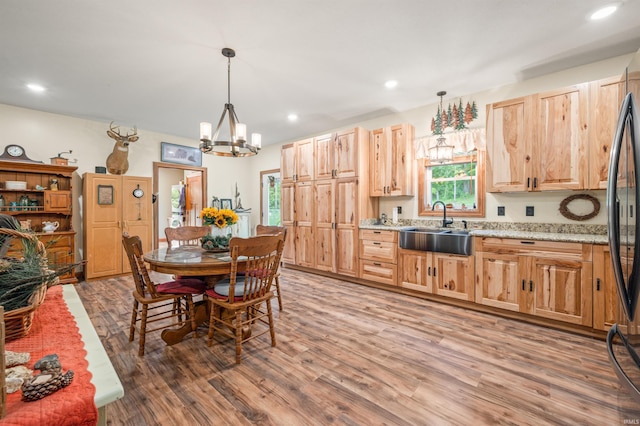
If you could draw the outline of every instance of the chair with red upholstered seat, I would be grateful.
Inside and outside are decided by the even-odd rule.
[[[241,352],[243,343],[270,331],[272,347],[276,345],[274,325],[271,304],[271,300],[274,296],[270,289],[273,280],[277,271],[284,243],[282,235],[264,235],[245,239],[241,238],[232,238],[229,245],[231,260],[231,276],[216,283],[213,289],[208,289],[206,293],[210,309],[210,316],[208,338],[208,345],[211,346],[216,331],[235,340],[236,346],[236,364],[241,363]],[[245,264],[246,270],[245,274],[238,274],[238,262],[240,258]],[[253,326],[268,324],[263,330],[253,333]],[[266,310],[261,307],[265,301]]]
[[[210,226],[183,226],[174,228],[169,227],[165,228],[165,234],[168,245],[171,248],[174,242],[178,245],[200,245],[201,243],[200,239],[205,236],[210,232],[211,228]]]
[[[134,340],[136,328],[139,328],[140,339],[138,356],[144,355],[146,334],[155,331],[170,327],[183,325],[186,321],[190,321],[195,337],[197,337],[193,295],[204,294],[207,285],[201,279],[185,278],[158,284],[151,280],[143,258],[142,243],[138,236],[129,236],[124,232],[122,241],[130,264],[135,286],[133,293],[134,301],[130,327],[129,342]],[[147,327],[154,322],[154,328]],[[139,327],[135,327],[139,321]]]

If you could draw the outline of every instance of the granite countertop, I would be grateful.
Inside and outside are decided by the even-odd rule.
[[[570,242],[593,244],[608,244],[608,238],[605,225],[560,224],[500,223],[469,221],[469,233],[473,236],[504,238],[525,239],[547,241]],[[363,220],[360,224],[360,229],[399,231],[416,227],[441,228],[441,223],[427,220],[423,221],[411,220],[393,224],[383,225],[374,220]],[[461,221],[457,221],[452,229],[463,229]]]

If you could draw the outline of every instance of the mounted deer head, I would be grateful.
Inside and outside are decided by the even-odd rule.
[[[120,135],[119,126],[113,126],[113,122],[110,123],[110,128],[107,132],[108,136],[116,141],[116,143],[111,154],[107,158],[106,163],[107,169],[109,173],[117,175],[125,174],[128,169],[128,153],[129,149],[128,147],[129,143],[136,142],[139,138],[137,135],[137,130],[135,126],[132,130],[133,134]]]

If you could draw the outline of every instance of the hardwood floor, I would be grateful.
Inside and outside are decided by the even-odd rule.
[[[198,339],[189,338],[168,348],[157,333],[148,335],[145,357],[137,357],[138,342],[128,342],[132,281],[130,277],[79,283],[76,288],[123,383],[125,397],[107,406],[108,424],[159,425],[259,424],[264,425],[458,425],[463,424],[486,425],[503,424],[526,425],[599,425],[636,424],[640,417],[637,404],[629,401],[615,376],[602,341],[342,281],[283,268],[281,278],[284,312],[275,307],[277,347],[271,347],[268,334],[243,345],[242,364],[236,367],[234,342],[223,340],[207,348],[204,329]]]

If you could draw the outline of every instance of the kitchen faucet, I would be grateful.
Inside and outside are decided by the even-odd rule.
[[[453,219],[451,219],[447,220],[446,213],[446,205],[443,201],[439,200],[435,202],[434,203],[432,207],[432,211],[435,210],[435,206],[440,203],[443,207],[443,227],[445,227],[445,229],[449,225],[453,223]]]

